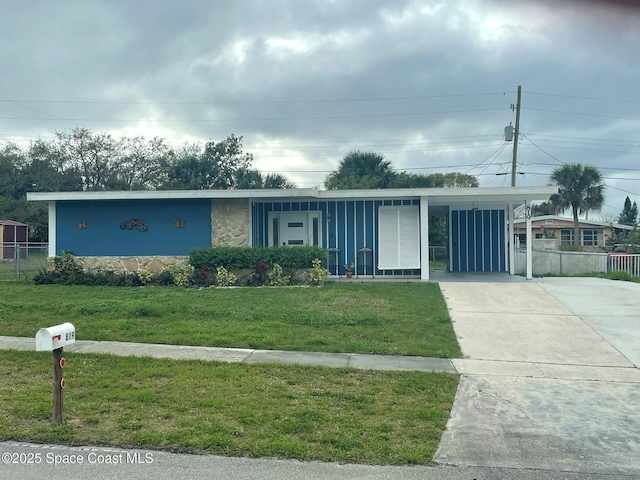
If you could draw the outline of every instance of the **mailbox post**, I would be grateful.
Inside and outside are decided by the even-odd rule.
[[[53,351],[53,410],[52,423],[55,425],[62,423],[63,401],[62,391],[65,385],[65,381],[63,375],[63,368],[65,364],[65,360],[63,356],[63,347],[75,343],[75,327],[69,322],[58,325],[41,329],[37,332],[35,337],[36,343],[36,351]]]

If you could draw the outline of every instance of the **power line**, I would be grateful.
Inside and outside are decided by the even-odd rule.
[[[532,95],[545,96],[554,97],[569,98],[586,100],[601,101],[605,101],[623,103],[640,103],[640,100],[637,101],[625,99],[620,99],[602,98],[582,96],[568,95],[554,94],[535,92],[523,92]]]
[[[640,144],[640,141],[631,140],[615,139],[607,139],[587,137],[564,136],[558,135],[538,134],[532,133],[527,134],[534,137],[540,137],[561,138],[578,139],[591,140],[602,141],[625,142],[636,143]]]
[[[524,139],[525,138],[532,144],[546,155],[563,165],[566,165],[566,163],[552,155],[547,152],[530,139],[528,136],[523,134]]]
[[[53,117],[54,118],[46,120],[50,120],[54,119],[68,122],[73,124],[79,127],[83,127],[71,120],[64,118],[58,116],[38,109],[25,105],[23,105],[15,101],[10,100],[0,96],[0,101],[4,101],[27,109]]]
[[[181,102],[171,101],[121,101],[115,100],[111,101],[105,100],[101,101],[61,100],[43,100],[33,99],[17,100],[13,101],[1,98],[0,101],[27,103],[73,104],[103,104],[126,105],[189,105],[242,104],[283,104],[306,103],[341,103],[350,102],[383,101],[412,100],[423,99],[448,98],[482,96],[505,95],[512,92],[490,92],[486,93],[453,94],[435,95],[408,96],[396,97],[374,97],[341,99],[279,100],[251,101],[232,101],[222,100]]]
[[[606,118],[621,119],[636,120],[640,120],[640,117],[617,116],[597,114],[580,112],[575,112],[554,110],[537,108],[529,107],[520,107],[523,109],[535,111],[538,111],[554,113],[567,114],[583,116],[599,117]]]
[[[89,122],[89,121],[112,122],[194,122],[205,123],[212,122],[273,121],[312,120],[329,120],[342,119],[365,118],[378,118],[427,115],[457,113],[482,112],[500,110],[504,110],[504,108],[484,108],[482,109],[471,109],[455,110],[420,112],[394,113],[381,114],[328,116],[310,117],[287,117],[253,118],[221,119],[118,119],[96,118],[73,118],[65,119],[57,118],[60,120]],[[27,117],[14,117],[2,116],[0,119],[11,120],[54,120],[49,118]]]

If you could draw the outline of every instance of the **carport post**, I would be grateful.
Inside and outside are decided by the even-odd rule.
[[[515,272],[515,247],[514,224],[514,207],[513,203],[510,203],[508,209],[509,223],[508,221],[509,255],[509,274],[514,276]]]
[[[429,236],[429,229],[428,196],[420,196],[420,239],[421,261],[421,280],[429,281],[430,276],[429,267],[429,244],[428,240]]]
[[[525,202],[526,233],[526,279],[531,281],[532,277],[532,248],[533,240],[532,235],[531,212],[531,202]]]

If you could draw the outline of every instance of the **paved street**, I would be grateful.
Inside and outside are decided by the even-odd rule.
[[[629,476],[613,475],[589,475],[548,471],[536,469],[511,469],[474,467],[376,466],[266,459],[254,459],[201,455],[178,454],[154,451],[124,450],[109,448],[79,448],[10,442],[0,442],[0,459],[4,453],[20,458],[21,454],[34,460],[39,453],[39,464],[0,463],[0,479],[39,480],[140,480],[144,479],[163,480],[226,480],[231,479],[254,480],[290,480],[294,479],[337,480],[475,480],[629,480]],[[77,460],[82,457],[82,464],[54,464],[57,458],[59,462]],[[104,463],[121,459],[122,463]],[[153,463],[131,463],[139,460]]]

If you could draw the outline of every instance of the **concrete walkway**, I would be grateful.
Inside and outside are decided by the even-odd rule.
[[[613,339],[608,339],[597,328],[616,326],[617,336],[636,335],[640,310],[635,303],[619,299],[620,282],[609,281],[593,282],[589,279],[556,278],[524,283],[440,283],[465,357],[452,362],[462,375],[449,422],[435,458],[439,463],[466,466],[529,469],[600,474],[640,475],[640,372],[631,360],[635,349],[626,357]],[[640,299],[640,284],[633,284],[631,295]],[[589,312],[590,324],[579,317],[578,312]],[[616,316],[625,320],[614,322]]]
[[[372,355],[349,353],[334,353],[283,351],[205,347],[150,344],[126,342],[96,341],[79,340],[71,346],[65,347],[65,351],[84,353],[98,353],[125,356],[133,356],[177,359],[181,360],[190,359],[250,363],[270,363],[293,364],[334,367],[349,367],[363,369],[410,371],[432,371],[457,373],[450,359],[412,356]],[[0,349],[35,350],[35,342],[34,338],[0,336]]]

